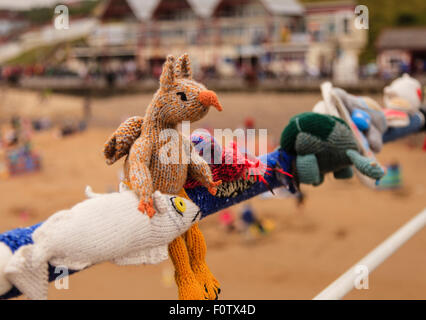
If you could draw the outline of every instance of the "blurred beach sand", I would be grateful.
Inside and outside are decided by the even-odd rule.
[[[200,223],[207,241],[208,251],[207,258],[210,268],[222,285],[221,299],[311,299],[318,293],[403,224],[426,207],[426,153],[421,150],[422,134],[386,145],[378,157],[383,165],[397,159],[402,167],[403,188],[396,191],[372,191],[360,184],[357,179],[338,181],[328,175],[320,187],[303,186],[306,196],[305,206],[297,207],[295,199],[252,199],[251,203],[259,217],[274,220],[276,228],[272,233],[254,243],[247,243],[241,234],[227,233],[219,226],[217,215],[209,216]],[[33,146],[43,157],[43,168],[41,172],[0,180],[0,232],[19,227],[28,226],[43,220],[56,211],[70,207],[83,199],[85,185],[91,185],[95,192],[107,192],[117,189],[122,161],[110,167],[105,164],[102,154],[103,143],[122,120],[131,115],[142,115],[151,98],[150,93],[107,98],[94,98],[92,102],[93,118],[88,130],[62,139],[55,136],[53,130],[35,134]],[[169,260],[158,265],[150,266],[118,267],[107,262],[71,276],[69,282],[69,290],[57,290],[52,283],[48,298],[58,299],[177,299],[177,289],[171,280],[173,269]],[[193,128],[242,128],[246,116],[256,118],[256,128],[266,128],[272,140],[276,143],[282,130],[292,115],[309,110],[320,98],[319,94],[223,93],[219,97],[224,107],[222,114],[212,109],[206,118],[195,124]],[[345,298],[352,299],[426,299],[426,229],[420,232],[369,276],[369,290],[354,290]],[[1,92],[0,115],[3,120],[13,114],[31,115],[41,113],[55,117],[82,117],[83,98],[52,94],[42,101],[38,93],[8,89]],[[231,208],[236,215],[241,205]]]

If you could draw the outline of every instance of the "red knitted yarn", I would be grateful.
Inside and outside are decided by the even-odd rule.
[[[237,145],[233,142],[231,142],[230,147],[223,148],[222,155],[222,163],[218,164],[211,164],[210,166],[212,173],[214,181],[221,180],[225,182],[233,181],[245,176],[245,174],[249,168],[253,166],[250,162],[246,161],[245,155],[241,153],[238,149]],[[184,187],[185,188],[194,188],[201,185],[198,181],[193,178],[189,176]]]
[[[229,147],[223,148],[221,162],[220,164],[210,164],[213,178],[214,181],[222,180],[222,183],[234,181],[242,178],[248,180],[252,177],[257,181],[261,182],[268,186],[269,186],[263,175],[271,176],[271,171],[276,171],[289,176],[293,177],[292,175],[278,168],[272,169],[255,157],[240,152],[236,143],[235,142],[231,142]],[[185,189],[191,189],[202,185],[199,182],[190,176],[189,175],[184,186]],[[214,140],[211,145],[212,153],[214,149]]]

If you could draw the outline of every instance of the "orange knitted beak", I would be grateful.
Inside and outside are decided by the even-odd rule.
[[[214,92],[210,90],[204,90],[199,93],[198,99],[201,104],[206,107],[214,106],[218,111],[222,111],[223,109],[221,105],[215,92]]]

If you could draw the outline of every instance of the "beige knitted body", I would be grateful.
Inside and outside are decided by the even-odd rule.
[[[209,166],[199,154],[194,149],[189,139],[178,132],[175,126],[176,135],[168,141],[162,141],[160,138],[160,131],[170,129],[165,126],[161,127],[158,124],[153,126],[148,122],[144,122],[141,135],[130,150],[130,154],[125,163],[125,174],[126,182],[132,186],[141,197],[145,196],[146,201],[155,190],[170,194],[178,194],[182,189],[189,173],[205,186],[209,186],[212,181],[212,174]],[[139,155],[140,150],[149,143],[145,137],[149,134],[150,138],[158,143],[151,143],[151,155],[148,168],[149,174],[138,163]],[[177,157],[177,164],[170,158],[173,154]],[[143,181],[152,181],[152,184],[144,182]],[[138,184],[139,178],[139,174],[142,180]],[[162,149],[169,151],[165,152],[161,152]]]
[[[192,80],[191,70],[188,55],[184,54],[175,62],[172,56],[167,57],[160,80],[160,88],[156,93],[144,117],[133,117],[125,121],[110,138],[105,144],[104,153],[108,164],[112,164],[124,155],[128,154],[125,163],[125,181],[140,197],[139,210],[146,213],[151,217],[155,212],[152,207],[151,195],[156,190],[166,193],[175,194],[184,193],[183,187],[189,174],[200,182],[214,196],[221,181],[213,181],[210,167],[198,154],[188,138],[181,135],[177,130],[177,125],[183,121],[197,121],[206,115],[211,105],[221,112],[222,108],[215,93],[207,89],[201,84]],[[216,299],[219,289],[219,284],[209,270],[205,262],[205,241],[196,223],[190,230],[192,246],[185,246],[189,243],[178,236],[169,246],[169,252],[175,266],[178,289],[180,299]],[[201,251],[204,254],[194,254]]]
[[[112,164],[122,156],[126,154],[125,150],[131,149],[125,163],[125,178],[127,183],[140,197],[139,211],[147,212],[150,217],[153,213],[151,195],[156,190],[171,194],[178,194],[182,189],[189,173],[214,195],[220,182],[213,182],[209,165],[194,150],[188,137],[183,137],[178,131],[176,126],[183,121],[197,121],[207,114],[210,106],[215,106],[220,112],[222,108],[215,93],[206,89],[204,85],[192,80],[188,55],[184,55],[175,62],[174,56],[169,56],[165,62],[160,80],[160,87],[154,96],[143,118],[137,117],[131,118],[115,132],[105,145],[104,152],[108,164]],[[139,126],[140,134],[132,146],[128,142],[135,139]]]

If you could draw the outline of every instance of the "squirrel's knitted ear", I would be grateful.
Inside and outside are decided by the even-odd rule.
[[[183,55],[179,57],[176,63],[175,70],[175,74],[176,78],[181,78],[192,79],[192,71],[189,56],[186,52]]]
[[[168,90],[173,84],[174,82],[174,66],[175,60],[174,56],[170,55],[168,55],[163,67],[162,73],[160,77],[160,88]]]

